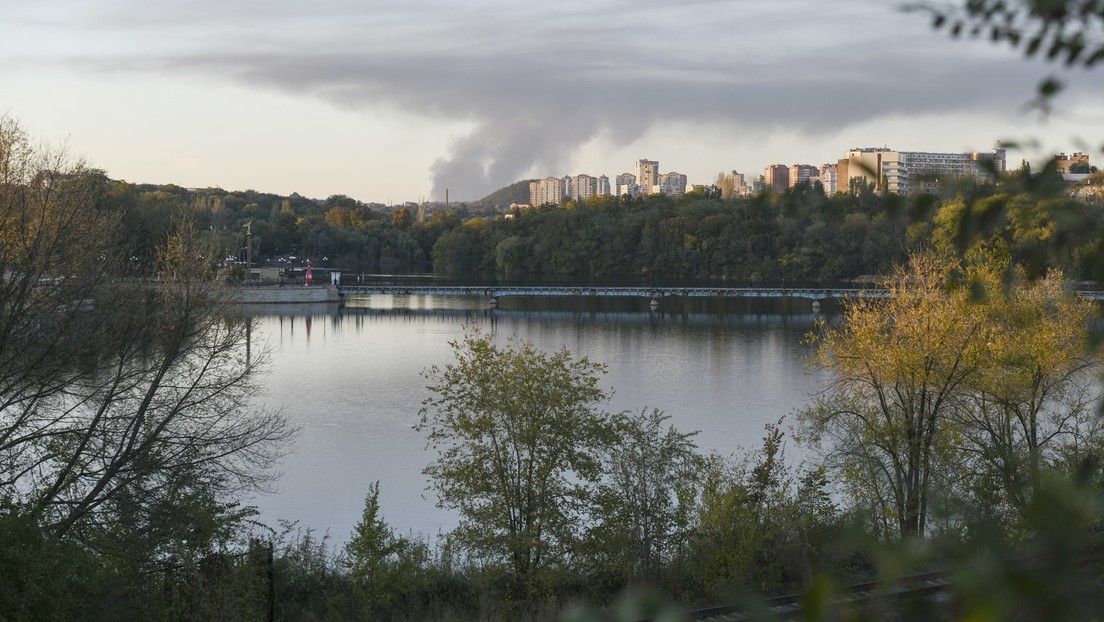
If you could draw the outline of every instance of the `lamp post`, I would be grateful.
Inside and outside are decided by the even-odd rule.
[[[251,281],[251,220],[244,225],[247,231],[246,260],[245,282],[248,283]]]

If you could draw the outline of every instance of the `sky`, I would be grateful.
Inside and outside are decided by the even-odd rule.
[[[659,160],[661,172],[684,172],[690,184],[709,184],[723,170],[758,176],[769,163],[834,163],[852,147],[868,146],[913,151],[988,151],[999,140],[1025,146],[1008,154],[1011,166],[1061,151],[1087,151],[1099,161],[1104,120],[1104,72],[1062,71],[987,42],[955,40],[931,27],[930,19],[891,0],[662,0],[401,0],[0,0],[0,113],[16,120],[45,144],[60,145],[116,180],[324,197],[341,193],[366,202],[442,201],[473,200],[520,179],[588,173],[595,176],[634,172],[637,159]],[[1054,72],[1068,84],[1055,110],[1045,117],[1028,106],[1038,82]]]

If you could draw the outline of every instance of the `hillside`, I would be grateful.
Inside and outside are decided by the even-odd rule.
[[[495,191],[481,199],[467,203],[470,208],[492,208],[496,210],[502,210],[508,208],[511,204],[516,203],[527,204],[530,199],[529,185],[532,180],[527,179],[518,181],[512,184]]]

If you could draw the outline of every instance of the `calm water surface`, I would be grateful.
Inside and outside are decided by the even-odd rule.
[[[254,499],[269,526],[285,518],[344,543],[360,516],[368,486],[379,479],[381,511],[392,528],[434,535],[454,527],[456,520],[449,512],[436,508],[421,470],[435,455],[426,451],[423,435],[413,430],[422,400],[428,396],[422,371],[434,364],[443,365],[453,358],[448,342],[462,337],[467,324],[504,337],[517,335],[547,350],[563,348],[609,365],[602,384],[612,391],[610,411],[658,408],[671,415],[671,422],[683,432],[698,431],[699,450],[728,454],[758,446],[765,424],[787,417],[806,404],[825,376],[804,366],[812,350],[803,339],[822,315],[811,312],[809,301],[786,301],[784,305],[738,301],[665,301],[659,311],[650,311],[645,300],[504,300],[492,311],[485,299],[375,296],[338,306],[269,306],[253,309],[260,319],[257,342],[268,345],[270,362],[264,405],[278,409],[302,428],[295,452],[284,459],[277,493]]]

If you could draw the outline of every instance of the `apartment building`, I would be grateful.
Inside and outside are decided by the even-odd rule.
[[[653,192],[655,187],[660,184],[659,162],[645,159],[642,159],[637,161],[637,169],[636,182],[642,192],[649,193]]]
[[[1075,152],[1069,155],[1064,153],[1060,153],[1054,156],[1057,167],[1057,172],[1061,174],[1066,174],[1071,173],[1070,167],[1076,165],[1089,166],[1089,156],[1081,152]]]
[[[594,177],[587,174],[581,174],[569,178],[569,183],[566,189],[566,195],[573,200],[577,202],[583,202],[592,197],[606,195],[610,195],[610,183],[608,177],[604,176]]]
[[[826,195],[830,196],[839,191],[838,178],[838,164],[833,164],[827,163],[820,166],[816,180],[821,183]]]
[[[840,190],[848,190],[852,183],[860,180],[871,184],[880,191],[901,194],[935,191],[941,182],[951,177],[973,177],[986,180],[994,173],[998,175],[1006,171],[1006,151],[999,146],[988,153],[974,152],[954,153],[897,151],[886,148],[854,148],[837,165]]]
[[[562,178],[550,177],[530,182],[530,204],[534,206],[539,206],[547,204],[561,205],[568,195],[568,185]]]
[[[615,176],[613,184],[615,192],[615,196],[620,197],[627,195],[631,196],[635,196],[639,193],[636,175],[627,172]]]
[[[686,193],[687,185],[687,175],[675,172],[669,172],[660,175],[658,184],[652,188],[652,193],[662,193],[669,196],[681,196]]]
[[[743,196],[751,193],[751,189],[745,180],[745,176],[735,170],[719,175],[716,184],[721,189],[721,197],[726,199],[736,196]]]
[[[611,194],[611,186],[609,178],[605,175],[600,175],[597,179],[597,196],[607,196]]]
[[[783,163],[765,166],[763,178],[765,187],[771,191],[778,192],[783,191],[789,187],[789,167]]]
[[[788,172],[788,187],[792,188],[800,183],[809,181],[817,176],[819,172],[816,166],[805,164],[794,164],[789,167]]]

